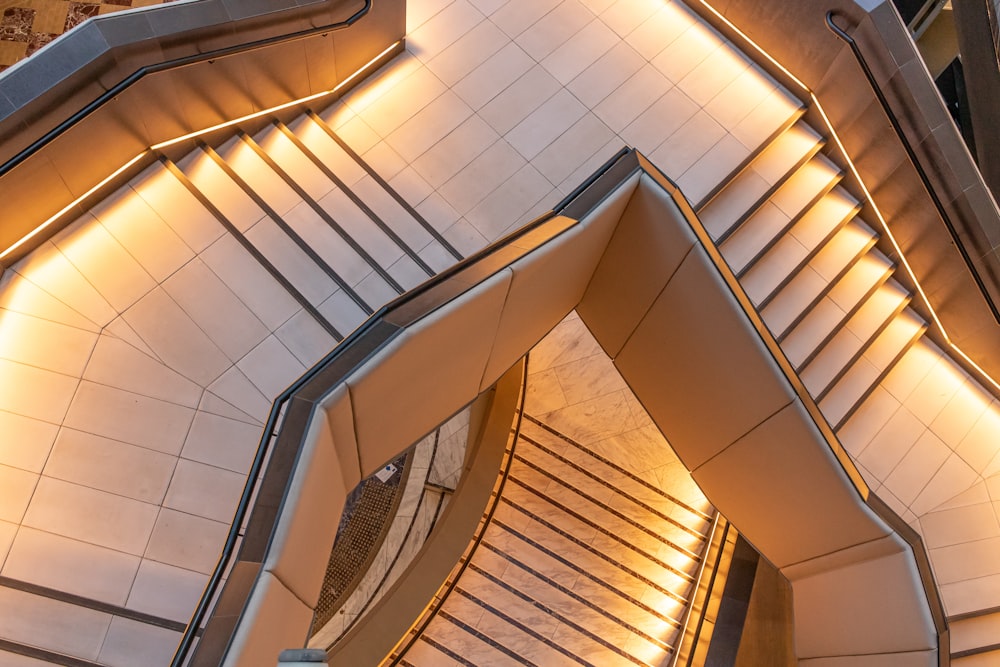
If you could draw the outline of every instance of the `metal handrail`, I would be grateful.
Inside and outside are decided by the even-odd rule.
[[[721,560],[730,524],[726,521],[720,545],[706,588],[706,596],[694,632],[690,631],[690,624],[694,615],[695,602],[703,582],[705,573],[708,568],[708,556],[716,537],[721,522],[725,521],[724,517],[716,509],[706,541],[705,552],[692,585],[692,593],[677,635],[678,639],[674,647],[674,654],[670,662],[670,667],[678,667],[681,659],[681,653],[689,633],[692,638],[690,655],[694,654],[694,649],[697,645],[705,615],[707,614],[708,604]]]
[[[150,74],[179,68],[232,55],[254,51],[277,44],[293,42],[307,37],[348,27],[370,12],[374,0],[365,0],[364,6],[345,20],[313,27],[283,35],[274,36],[164,61],[150,65],[143,66],[110,88],[20,151],[0,166],[0,178],[6,174],[119,95],[124,91]]]
[[[886,116],[893,128],[927,192],[934,204],[957,249],[960,253],[971,276],[975,282],[995,321],[1000,325],[1000,312],[959,235],[938,195],[904,131],[858,45],[852,37],[834,22],[835,11],[831,10],[826,13],[826,25],[834,34],[848,45],[862,69]]]

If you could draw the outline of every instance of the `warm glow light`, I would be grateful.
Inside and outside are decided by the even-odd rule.
[[[236,119],[215,125],[168,140],[151,146],[151,150],[158,150],[171,145],[208,133],[243,122],[253,119],[303,103],[307,102],[332,94],[333,91],[324,91],[303,98],[240,117]]]
[[[334,94],[362,74],[370,67],[398,46],[401,42],[397,41],[388,47],[332,89],[318,93],[240,117],[236,119],[221,123],[150,146],[151,150],[157,150],[205,134],[269,114],[326,96]]]
[[[0,253],[0,261],[7,257],[40,233],[82,201],[133,165],[147,154],[148,150],[155,150],[229,126],[333,94],[360,76],[375,63],[400,45],[399,40],[388,47],[332,89],[318,93],[219,124],[156,144],[141,152],[107,177],[91,188],[84,194],[78,197],[29,233]]]
[[[81,201],[88,197],[134,164],[146,155],[147,151],[143,151],[137,155],[107,177],[91,188],[85,193],[73,201],[1,253],[0,254],[0,261],[8,256],[40,233],[67,212],[73,208]]]
[[[866,200],[873,210],[886,237],[892,245],[921,299],[931,316],[936,327],[949,347],[977,371],[979,375],[1000,392],[1000,384],[961,350],[952,340],[929,300],[906,257],[891,230],[880,209],[874,201],[872,196],[853,161],[849,156],[843,143],[833,126],[819,101],[814,94],[810,93],[812,101],[821,115],[832,136],[836,142],[850,169],[862,190]]]
[[[907,259],[891,231],[884,217],[860,175],[856,166],[848,154],[844,145],[817,97],[805,84],[792,74],[754,41],[704,0],[699,0],[704,7],[738,34],[753,48],[808,93],[814,106],[818,110],[864,194],[865,199],[874,211],[882,229],[900,258],[901,263],[910,277],[915,287],[932,318],[936,327],[949,347],[977,371],[979,375],[1000,392],[1000,384],[953,343],[923,289]]]
[[[699,0],[703,6],[731,29],[738,34],[751,46],[760,54],[780,70],[806,92],[810,92],[807,86],[795,76],[741,30],[737,27],[718,11],[704,0]]]

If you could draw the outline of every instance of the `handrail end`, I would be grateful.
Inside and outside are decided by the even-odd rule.
[[[831,31],[841,39],[849,44],[853,44],[854,40],[849,34],[834,21],[834,18],[837,14],[836,10],[827,10],[825,17],[827,26]]]

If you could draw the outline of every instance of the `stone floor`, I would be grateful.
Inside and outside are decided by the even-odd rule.
[[[173,0],[82,0],[78,1],[58,0],[2,0],[0,4],[0,71],[33,53],[73,27],[92,17],[133,8],[159,4]]]

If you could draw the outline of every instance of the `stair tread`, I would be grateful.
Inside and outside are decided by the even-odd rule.
[[[734,272],[741,273],[760,251],[787,227],[791,220],[790,216],[768,201],[720,246],[720,250]]]
[[[607,470],[596,480],[555,455],[533,446],[530,442],[522,441],[517,455],[555,475],[560,482],[549,483],[546,492],[572,507],[587,506],[587,516],[614,530],[619,526],[624,530],[629,530],[636,524],[652,529],[658,534],[661,540],[668,540],[679,548],[688,550],[691,556],[697,558],[697,552],[704,538],[703,534],[695,529],[687,530],[669,515],[659,516],[636,500],[617,489],[615,484],[604,481],[616,478]],[[561,482],[573,488],[574,492],[562,493]],[[585,501],[585,496],[594,499]],[[613,515],[620,514],[623,518]]]
[[[838,185],[825,195],[790,229],[789,233],[806,247],[813,248],[822,243],[836,226],[849,217],[858,206],[858,201]]]
[[[813,253],[841,227],[847,223],[855,211],[856,201],[846,196],[840,187],[827,193],[797,220],[790,229],[742,275],[741,281],[754,301],[759,304],[770,294]]]
[[[834,335],[839,326],[860,338],[867,339],[883,323],[888,315],[895,311],[897,306],[908,298],[908,294],[900,286],[882,284],[875,292],[845,323],[844,319],[849,312],[829,296],[825,297],[795,328],[782,342],[782,347],[788,357],[797,367],[817,351],[818,346]]]
[[[521,429],[522,433],[594,474],[610,481],[614,487],[651,506],[660,512],[696,529],[700,534],[706,534],[711,520],[711,506],[693,483],[688,491],[697,496],[698,502],[687,496],[683,502],[662,491],[649,488],[648,482],[640,481],[630,474],[614,468],[617,464],[610,464],[588,449],[573,445],[534,423],[530,418],[522,421]]]
[[[372,265],[363,257],[334,230],[305,202],[301,202],[283,216],[286,223],[301,236],[312,249],[353,289],[363,281],[368,280],[373,271]],[[381,276],[377,276],[379,280],[385,281]],[[381,305],[377,302],[368,305]]]
[[[800,120],[772,141],[770,146],[759,154],[750,167],[769,184],[774,184],[783,178],[794,165],[811,152],[815,150],[823,141],[821,137],[811,126]]]
[[[888,300],[878,299],[874,294],[859,306],[851,302],[844,312],[856,311],[842,328],[834,334],[801,373],[803,380],[813,395],[819,395],[826,390],[842,371],[873,339],[894,313],[902,299]],[[847,281],[853,273],[870,273],[857,281],[861,298],[866,296],[885,280],[892,269],[891,265],[885,266],[879,261],[871,262],[873,270],[865,271],[867,262],[861,261],[841,282]],[[860,318],[854,327],[848,326],[855,318]],[[830,299],[836,302],[831,291]]]
[[[665,623],[664,618],[677,620],[680,616],[683,596],[688,584],[671,574],[668,578],[651,577],[642,569],[638,570],[612,556],[602,558],[590,552],[586,548],[502,503],[497,509],[496,518],[507,527],[490,526],[486,540],[492,545],[510,553],[523,555],[551,578],[591,598],[602,597],[619,600],[618,604],[628,603],[636,609],[638,615],[655,618],[659,623]],[[521,539],[518,535],[525,537],[541,547],[537,548]],[[589,544],[582,536],[569,534]],[[651,587],[651,581],[663,590]],[[672,581],[676,589],[669,588]],[[647,581],[633,573],[641,574]],[[669,589],[674,596],[666,594]]]
[[[200,147],[176,163],[191,181],[226,217],[239,231],[244,232],[267,215],[240,186],[229,177]]]
[[[840,422],[867,392],[887,369],[888,365],[904,350],[925,327],[924,323],[912,310],[906,309],[887,326],[860,359],[854,364],[828,393],[820,403],[820,407],[831,423],[836,424]]]
[[[329,215],[382,267],[388,267],[405,255],[404,250],[397,244],[381,229],[343,192],[338,188],[334,188],[317,202],[324,211]]]
[[[265,202],[279,215],[285,215],[302,200],[290,186],[286,183],[247,145],[238,137],[233,137],[215,149],[222,158],[253,190]]]
[[[720,190],[698,213],[713,238],[717,239],[723,236],[736,221],[740,219],[773,187],[789,174],[803,160],[819,149],[822,140],[812,129],[802,122],[796,122],[759,151],[747,167]]]
[[[333,295],[338,289],[337,285],[270,219],[264,219],[245,232],[246,238],[266,256],[278,269],[305,297],[308,301],[317,307]]]
[[[826,280],[831,280],[841,273],[846,263],[855,257],[858,250],[869,245],[877,239],[877,234],[861,221],[856,219],[847,225],[836,234],[827,245],[820,250],[808,265]]]
[[[926,327],[926,322],[911,309],[906,309],[896,317],[884,331],[865,352],[864,357],[881,370],[886,369],[910,340],[916,331]]]
[[[956,658],[952,658],[950,664],[954,667],[994,667],[1000,663],[1000,649],[991,652]]]
[[[838,181],[843,171],[823,155],[816,155],[788,178],[769,200],[785,213],[791,216],[799,212],[811,201],[815,198],[816,194],[826,189],[833,189],[831,183]]]
[[[267,155],[285,171],[297,185],[313,199],[318,201],[331,191],[335,186],[319,168],[282,132],[275,125],[271,124],[263,128],[254,135],[253,139]]]
[[[498,557],[490,559],[498,569],[487,567],[482,568],[505,583],[524,593],[557,614],[599,637],[613,637],[627,634],[641,640],[645,651],[664,649],[633,631],[633,629],[654,638],[661,621],[653,616],[640,620],[634,618],[634,605],[622,610],[622,598],[614,598],[610,591],[606,591],[596,599],[592,599],[593,591],[587,588],[584,595],[573,589],[575,584],[554,586],[513,562],[508,562]],[[617,603],[613,607],[621,620],[632,627],[625,626],[618,620],[601,613],[602,606],[600,602],[612,600]],[[515,556],[516,561],[537,572],[531,563],[526,563]],[[570,593],[575,593],[582,601]]]
[[[334,324],[341,333],[345,336],[363,323],[369,317],[354,300],[341,289],[337,288],[333,293],[316,306],[320,313],[330,322]]]
[[[374,180],[364,167],[326,132],[333,131],[329,126],[321,127],[322,117],[308,116],[288,128],[316,151],[318,155],[409,247],[416,251],[420,251],[430,245],[441,245],[422,224],[379,184]],[[449,266],[455,262],[455,258],[445,251],[450,258]],[[431,266],[438,271],[446,267]]]
[[[752,262],[780,240],[788,229],[795,226],[840,180],[840,173],[832,173],[829,178],[818,178],[809,173],[812,163],[823,156],[817,156],[789,178],[774,195],[723,244],[723,252],[734,256],[734,260],[731,264],[735,271],[741,272]]]
[[[356,162],[337,142],[333,140],[315,120],[310,115],[302,115],[287,124],[288,128],[314,152],[348,187],[352,186],[367,174],[363,167]]]
[[[719,239],[740,219],[751,205],[767,192],[769,185],[762,177],[754,172],[750,171],[728,185],[724,192],[711,201],[699,216],[706,229],[713,239]]]
[[[1000,643],[1000,610],[989,614],[962,619],[949,619],[949,624],[951,644],[951,652],[955,653]]]
[[[815,255],[803,269],[791,279],[763,309],[761,314],[774,334],[780,338],[786,331],[818,297],[822,295],[827,286],[867,248],[874,242],[874,234],[866,227],[852,221]]]
[[[875,286],[886,279],[892,272],[894,268],[893,264],[876,248],[872,248],[831,288],[828,297],[847,312],[854,309],[861,300],[865,298]]]
[[[258,143],[292,178],[296,180],[318,205],[382,268],[388,268],[405,254],[404,248],[387,234],[372,215],[362,209],[350,195],[352,194],[371,209],[365,200],[354,192],[348,193],[321,171],[299,147],[277,127],[272,126],[266,129],[269,134],[258,133]],[[377,212],[373,210],[374,216],[379,217]]]

